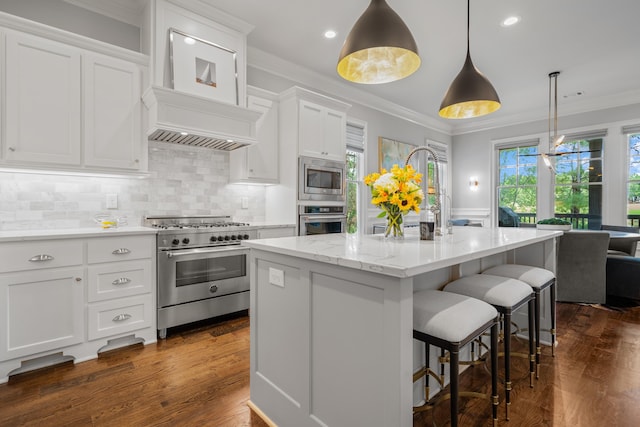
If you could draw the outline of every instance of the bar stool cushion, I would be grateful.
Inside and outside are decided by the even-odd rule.
[[[477,299],[457,294],[433,290],[427,290],[413,293],[413,329],[431,336],[454,343],[463,341],[483,325],[496,318],[497,312],[495,308],[488,304]]]
[[[446,285],[444,289],[447,292],[457,293],[476,298],[495,306],[510,308],[515,306],[532,294],[532,288],[527,284],[519,280],[507,277],[496,276],[487,274],[473,274],[475,275],[465,276]]]
[[[540,289],[551,281],[555,279],[555,275],[550,271],[542,268],[524,265],[514,264],[503,264],[485,270],[482,274],[488,274],[496,276],[510,277],[525,282],[535,289]]]

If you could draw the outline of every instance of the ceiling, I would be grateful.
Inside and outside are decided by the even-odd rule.
[[[251,67],[253,48],[319,73],[318,81],[343,85],[345,93],[380,98],[424,116],[426,121],[454,134],[507,124],[548,118],[548,73],[556,70],[561,72],[558,81],[559,102],[558,115],[562,115],[640,102],[640,1],[633,0],[471,0],[470,46],[472,58],[477,68],[489,78],[501,98],[502,108],[497,112],[482,118],[459,120],[442,119],[438,115],[439,106],[445,91],[464,63],[466,44],[466,0],[386,0],[412,30],[423,64],[415,74],[403,80],[381,85],[362,85],[344,81],[336,73],[337,58],[343,42],[354,23],[369,4],[369,0],[334,0],[312,1],[282,0],[202,0],[256,27],[248,36],[249,62]],[[521,16],[521,22],[511,27],[502,27],[501,22],[510,15]],[[324,39],[323,34],[326,29],[334,29],[338,35],[332,40]]]
[[[462,67],[466,51],[466,0],[386,0],[407,24],[417,42],[423,64],[417,72],[404,80],[380,85],[364,85],[347,82],[337,75],[336,64],[342,44],[352,26],[369,4],[369,0],[193,0],[211,5],[256,27],[248,35],[248,65],[289,77],[302,85],[309,85],[334,95],[396,114],[447,133],[457,134],[511,124],[547,119],[549,108],[548,73],[560,70],[558,81],[558,112],[561,116],[640,102],[640,0],[471,0],[470,46],[472,58],[477,68],[489,78],[501,98],[502,108],[494,113],[480,118],[459,120],[443,119],[438,116],[439,105],[449,85]],[[64,0],[103,12],[97,7],[105,3],[122,12],[118,18],[135,16],[146,0]],[[521,16],[521,22],[511,27],[502,27],[501,22],[510,15]],[[337,31],[337,38],[326,40],[322,35],[328,28]]]

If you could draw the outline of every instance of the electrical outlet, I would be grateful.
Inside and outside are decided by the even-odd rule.
[[[241,208],[244,209],[248,209],[248,203],[249,205],[248,197],[242,197],[241,200]]]
[[[269,271],[269,283],[276,286],[283,287],[284,289],[284,271],[279,269],[271,268],[270,266]]]
[[[109,209],[117,209],[118,207],[118,195],[113,193],[111,194],[107,194],[106,197],[106,208]]]

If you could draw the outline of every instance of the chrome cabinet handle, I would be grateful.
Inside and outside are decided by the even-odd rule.
[[[124,313],[116,316],[112,319],[112,321],[117,322],[125,321],[131,318],[132,316],[129,314]]]
[[[131,282],[131,279],[124,277],[116,279],[113,282],[112,280],[112,285],[123,285],[127,284]]]
[[[53,260],[54,258],[53,256],[45,254],[42,254],[34,256],[28,260],[31,262],[39,262]]]
[[[111,253],[115,255],[128,254],[132,252],[129,249],[125,248],[118,248]]]

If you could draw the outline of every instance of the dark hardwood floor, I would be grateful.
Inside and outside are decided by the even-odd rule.
[[[172,331],[167,339],[154,344],[117,350],[92,361],[58,366],[12,378],[9,383],[0,385],[0,426],[44,425],[49,426],[165,426],[267,427],[265,423],[249,410],[246,404],[249,397],[249,318],[244,316],[187,330]],[[511,426],[634,427],[640,425],[640,306],[620,311],[573,304],[558,304],[558,346],[555,358],[550,358],[550,348],[544,348],[541,376],[532,390],[528,385],[527,364],[524,359],[514,359],[514,385],[510,422],[504,420],[504,404],[500,408],[500,425]],[[461,426],[491,426],[488,402],[463,398],[461,402]],[[487,386],[489,376],[481,365],[463,372],[461,388],[481,390]],[[449,425],[446,400],[432,412],[414,416],[414,426],[431,425],[434,419],[439,426]],[[514,345],[526,347],[526,341]]]

